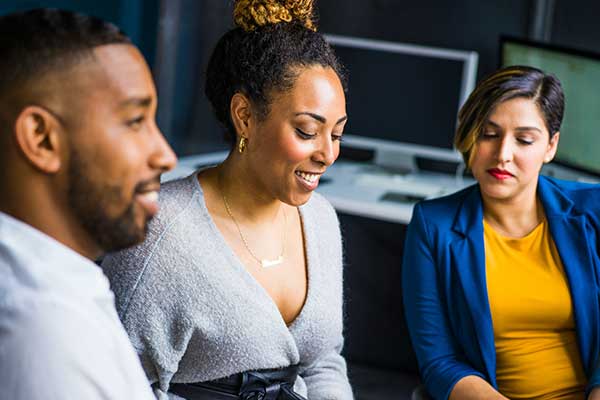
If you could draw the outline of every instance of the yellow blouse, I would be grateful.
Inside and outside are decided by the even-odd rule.
[[[584,399],[584,388],[586,380],[578,348],[569,285],[559,255],[545,221],[538,225],[533,231],[523,238],[508,238],[497,233],[484,221],[487,288],[493,324],[497,364],[496,368],[497,380],[500,392],[511,399]]]

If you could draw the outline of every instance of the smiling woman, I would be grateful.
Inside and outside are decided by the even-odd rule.
[[[216,392],[246,399],[261,398],[259,393],[279,393],[279,398],[352,399],[342,355],[342,252],[339,226],[335,212],[326,200],[314,192],[324,172],[337,159],[346,118],[343,71],[329,45],[314,29],[311,0],[240,0],[235,3],[234,17],[238,27],[226,33],[217,44],[207,69],[206,93],[233,149],[222,164],[199,171],[188,178],[166,184],[160,192],[160,211],[150,227],[148,240],[137,248],[108,256],[103,265],[116,293],[119,313],[137,350],[158,397],[204,399]]]
[[[455,143],[479,183],[453,195],[420,203],[416,206],[408,229],[403,264],[403,293],[407,321],[423,380],[429,393],[436,399],[517,399],[536,398],[569,400],[600,398],[599,340],[600,312],[597,299],[600,262],[597,238],[600,234],[600,186],[562,181],[540,176],[543,163],[550,162],[557,150],[564,107],[562,88],[557,78],[534,68],[514,66],[497,71],[479,83],[461,110]]]

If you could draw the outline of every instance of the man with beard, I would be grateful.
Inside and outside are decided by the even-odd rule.
[[[113,295],[102,272],[92,261],[105,252],[121,249],[139,242],[144,238],[148,221],[156,213],[160,174],[172,168],[177,160],[155,124],[156,93],[150,72],[141,54],[118,28],[98,19],[60,10],[33,10],[0,17],[0,397],[13,400],[58,399],[149,399],[153,397],[137,357],[116,314]]]

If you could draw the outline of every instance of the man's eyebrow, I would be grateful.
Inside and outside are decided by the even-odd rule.
[[[324,117],[320,115],[314,113],[308,112],[298,112],[300,113],[295,113],[295,116],[306,115],[307,115],[318,121],[322,123],[326,123],[327,119]],[[336,123],[336,125],[340,124],[348,119],[348,118],[347,114],[346,116],[340,118]]]
[[[120,103],[120,106],[125,107],[132,107],[130,106],[139,107],[147,107],[151,105],[153,100],[151,96],[146,96],[148,97],[135,97],[127,99]]]

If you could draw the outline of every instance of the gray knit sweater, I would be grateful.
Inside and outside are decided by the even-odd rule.
[[[316,193],[300,209],[304,232],[308,270],[308,294],[301,313],[288,328],[277,307],[265,290],[245,268],[228,245],[209,215],[196,174],[187,178],[164,184],[160,193],[161,210],[151,223],[146,241],[137,247],[107,256],[102,265],[116,295],[118,312],[136,350],[159,399],[178,399],[172,394],[166,395],[170,382],[190,383],[210,380],[249,370],[276,368],[300,363],[300,376],[295,385],[296,391],[312,400],[325,399],[353,399],[346,373],[346,364],[340,353],[342,346],[342,254],[339,224],[334,210],[326,200]]]

